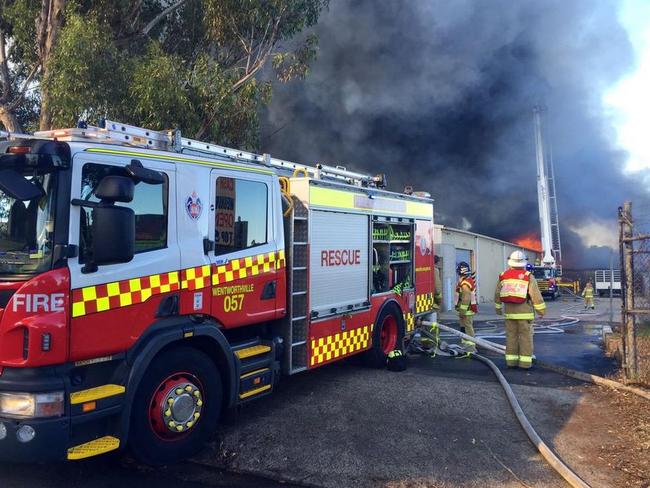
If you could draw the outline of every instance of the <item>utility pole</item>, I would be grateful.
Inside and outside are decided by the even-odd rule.
[[[635,282],[633,263],[633,230],[632,221],[631,202],[625,202],[622,208],[619,208],[620,241],[622,260],[622,268],[623,274],[622,278],[624,289],[622,333],[624,353],[624,362],[623,366],[626,379],[634,381],[637,377],[636,333],[635,326],[634,282]]]

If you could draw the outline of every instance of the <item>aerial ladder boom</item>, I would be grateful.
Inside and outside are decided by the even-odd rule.
[[[536,153],[537,171],[537,181],[539,212],[541,231],[542,257],[542,263],[544,266],[555,267],[556,263],[552,252],[551,221],[551,215],[549,191],[549,179],[547,173],[547,167],[544,150],[544,143],[542,134],[541,107],[535,107],[533,111],[534,113],[534,122]]]

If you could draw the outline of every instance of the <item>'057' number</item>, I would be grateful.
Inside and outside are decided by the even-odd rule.
[[[237,294],[233,295],[228,295],[224,297],[224,310],[226,313],[239,311],[243,309],[244,294]]]

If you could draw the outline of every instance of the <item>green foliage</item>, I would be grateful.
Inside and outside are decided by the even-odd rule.
[[[20,122],[32,128],[37,126],[39,99],[47,97],[53,127],[73,126],[81,116],[94,123],[102,116],[156,129],[181,128],[186,136],[254,149],[258,141],[259,125],[258,110],[271,99],[271,82],[261,77],[264,66],[270,62],[280,82],[305,77],[317,52],[317,38],[309,34],[301,45],[293,40],[295,36],[316,23],[329,0],[69,0],[53,54],[47,60],[40,60],[35,41],[41,2],[26,0],[1,3],[0,26],[9,42],[14,78],[13,85],[18,87],[36,63],[43,63],[22,102],[16,109]],[[283,44],[292,45],[291,49],[281,48]]]
[[[185,130],[194,131],[198,125],[198,114],[189,108],[195,105],[188,83],[191,74],[180,56],[165,53],[159,44],[151,42],[145,55],[136,58],[132,72],[132,78],[128,84],[128,98],[131,104],[132,110],[128,112],[128,118],[137,121],[144,126],[159,130],[174,128],[181,128]]]
[[[43,82],[52,100],[51,107],[54,127],[74,127],[81,115],[92,120],[109,113],[115,113],[117,108],[120,112],[124,97],[124,84],[128,79],[127,72],[128,64],[121,61],[120,54],[108,36],[110,33],[95,15],[83,16],[77,12],[68,11],[66,25],[61,33],[56,50],[49,67],[49,75]]]

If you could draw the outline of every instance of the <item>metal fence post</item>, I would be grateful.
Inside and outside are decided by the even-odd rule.
[[[631,202],[625,202],[622,208],[619,208],[619,221],[620,227],[619,232],[623,274],[622,279],[624,288],[623,301],[623,308],[622,337],[624,353],[624,362],[623,367],[626,379],[632,381],[636,381],[637,377],[636,339],[634,305],[634,285],[635,281],[633,263],[633,230],[632,223]]]
[[[609,322],[610,328],[614,328],[613,321],[613,294],[614,272],[614,251],[610,247],[610,276],[609,299]]]

